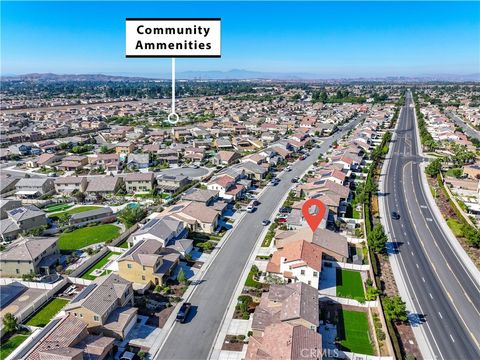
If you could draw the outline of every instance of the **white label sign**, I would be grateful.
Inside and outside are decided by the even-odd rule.
[[[169,57],[173,58],[182,57],[221,57],[221,18],[215,18],[126,18],[126,57]]]

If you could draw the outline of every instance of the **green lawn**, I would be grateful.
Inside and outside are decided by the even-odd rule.
[[[111,257],[115,256],[120,255],[120,253],[114,252],[109,252],[103,257],[88,270],[85,274],[81,276],[81,278],[89,280],[93,280],[97,277],[92,275],[90,274],[97,269],[101,268],[107,264]]]
[[[57,314],[61,311],[61,310],[69,301],[64,299],[54,298],[46,304],[37,312],[34,315],[26,324],[30,326],[43,327]]]
[[[70,209],[66,211],[58,212],[54,214],[49,215],[50,218],[54,220],[58,219],[61,215],[65,214],[69,214],[70,215],[87,211],[96,209],[101,207],[102,206],[89,205],[87,206],[81,206]]]
[[[362,218],[361,213],[361,211],[355,210],[353,210],[353,218],[356,219],[360,219]]]
[[[261,283],[256,281],[253,276],[254,276],[253,270],[250,270],[249,274],[248,275],[246,280],[245,285],[249,287],[261,287],[262,285]]]
[[[354,299],[360,301],[365,301],[365,296],[360,272],[348,270],[341,269],[337,268],[336,274],[337,296],[342,297]]]
[[[9,338],[6,342],[2,342],[2,344],[0,350],[0,360],[4,360],[5,359],[23,342],[27,339],[29,335],[13,335],[13,336]]]
[[[119,245],[116,246],[118,247],[127,249],[128,247],[128,241],[125,241]]]
[[[447,219],[447,223],[450,228],[456,237],[463,237],[464,233],[463,232],[463,225],[456,220],[452,218],[448,218],[450,219]]]
[[[48,213],[51,212],[55,212],[69,209],[70,208],[74,205],[70,204],[51,204],[53,205],[46,206],[44,209],[44,211]]]
[[[83,248],[90,245],[100,243],[117,238],[120,234],[120,228],[111,224],[104,224],[95,226],[81,228],[71,232],[65,232],[60,235],[58,243],[60,250],[75,250]]]
[[[370,355],[374,355],[374,351],[370,340],[367,313],[362,312],[342,310],[339,316],[339,320],[337,326],[337,335],[340,340],[341,347],[346,351]]]

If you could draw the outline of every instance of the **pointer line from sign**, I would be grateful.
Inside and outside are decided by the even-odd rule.
[[[171,123],[171,124],[175,124],[178,122],[179,118],[175,111],[175,58],[172,58],[172,89],[171,112],[168,116],[167,121]],[[171,118],[174,116],[175,120]]]

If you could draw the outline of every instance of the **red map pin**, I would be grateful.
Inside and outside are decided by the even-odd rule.
[[[315,198],[311,198],[304,203],[302,208],[302,212],[303,216],[314,233],[316,229],[317,229],[321,222],[326,212],[326,208],[323,202]]]

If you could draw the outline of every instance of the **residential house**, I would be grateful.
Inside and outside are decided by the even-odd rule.
[[[18,235],[36,228],[47,225],[47,218],[45,212],[33,205],[29,205],[17,208],[6,211],[7,218],[0,220],[0,234],[3,241],[10,241],[16,239]]]
[[[100,177],[93,177],[89,182],[86,191],[87,194],[92,195],[102,195],[100,196],[112,195],[116,193],[120,190],[123,185],[123,177],[105,176]]]
[[[300,325],[294,325],[284,322],[279,322],[266,327],[263,336],[259,337],[254,336],[250,337],[245,358],[245,360],[262,360],[271,359],[294,360],[302,359],[303,360],[318,360],[322,359],[322,336],[317,332]]]
[[[89,359],[102,360],[113,355],[114,338],[105,336],[97,336],[89,334],[87,328],[87,324],[80,319],[76,318],[72,315],[66,315],[59,320],[53,322],[51,326],[45,328],[35,340],[27,344],[27,346],[24,358],[30,360],[45,360],[49,359],[62,360],[78,360]]]
[[[150,156],[148,153],[142,154],[134,154],[130,153],[128,156],[127,163],[127,167],[130,169],[145,169],[149,167],[150,165]]]
[[[227,165],[227,166],[231,165],[236,162],[241,158],[241,156],[238,152],[221,150],[213,157],[211,161],[215,165]]]
[[[138,242],[118,259],[118,271],[120,276],[127,280],[137,284],[146,285],[147,288],[153,285],[158,285],[163,286],[168,276],[173,272],[179,261],[180,257],[180,253],[163,248],[162,242],[152,239],[145,239]]]
[[[267,272],[277,276],[289,282],[295,282],[300,281],[317,288],[318,287],[322,265],[322,249],[317,245],[301,239],[285,244],[283,248],[275,251],[267,266]]]
[[[190,188],[182,194],[182,200],[189,201],[194,201],[203,203],[208,206],[212,205],[218,198],[219,192],[218,190],[213,190],[194,188]]]
[[[6,195],[11,192],[14,192],[16,188],[15,189],[16,183],[21,179],[7,175],[0,175],[0,195]]]
[[[59,194],[64,195],[68,195],[75,191],[80,192],[85,192],[88,184],[87,177],[69,176],[64,177],[59,177],[54,180],[55,191]]]
[[[161,245],[165,247],[175,240],[180,238],[186,235],[186,230],[183,222],[167,215],[160,218],[153,218],[131,235],[131,241],[135,244],[141,241],[149,239],[153,239],[161,243]]]
[[[72,155],[73,156],[68,156],[62,159],[62,162],[56,167],[59,169],[65,171],[77,171],[83,169],[88,163],[88,159],[86,156]]]
[[[22,204],[21,201],[17,200],[6,199],[0,198],[0,220],[6,219],[8,216],[7,211],[17,208],[21,207]]]
[[[54,181],[50,178],[21,178],[15,185],[16,195],[22,198],[37,198],[54,192]]]
[[[116,154],[97,154],[89,158],[90,166],[97,169],[102,168],[106,171],[112,172],[113,171],[117,171],[121,168],[121,163],[119,155],[115,153]]]
[[[138,173],[129,173],[124,176],[124,181],[126,188],[127,193],[143,192],[149,192],[153,190],[155,181],[154,173],[151,172],[145,173],[136,172]]]
[[[118,155],[124,154],[128,154],[132,153],[135,149],[135,144],[131,142],[124,142],[122,143],[117,143],[115,147],[115,153]]]
[[[253,316],[252,326],[253,336],[262,336],[266,327],[279,322],[285,322],[294,325],[301,325],[311,330],[316,331],[319,324],[319,298],[317,289],[302,282],[283,285],[271,285],[268,292],[262,293],[259,305],[255,309]]]
[[[175,175],[161,174],[157,176],[157,184],[158,188],[167,193],[174,193],[188,185],[190,183],[190,179],[184,175]]]
[[[216,231],[221,214],[218,211],[199,202],[189,201],[182,201],[166,209],[165,212],[169,216],[183,222],[185,227],[186,227],[191,231],[198,232],[202,232],[210,234]]]
[[[137,308],[133,308],[134,294],[131,282],[114,273],[96,278],[93,282],[82,290],[64,309],[66,313],[78,318],[87,324],[87,329],[91,332],[111,336],[118,339],[124,339],[128,334],[135,324],[137,320]]]
[[[58,238],[54,237],[31,237],[15,243],[9,246],[7,250],[3,251],[0,260],[0,276],[4,277],[8,276],[19,277],[30,274],[48,275],[54,271],[56,265],[62,263],[62,257],[57,245]]]

